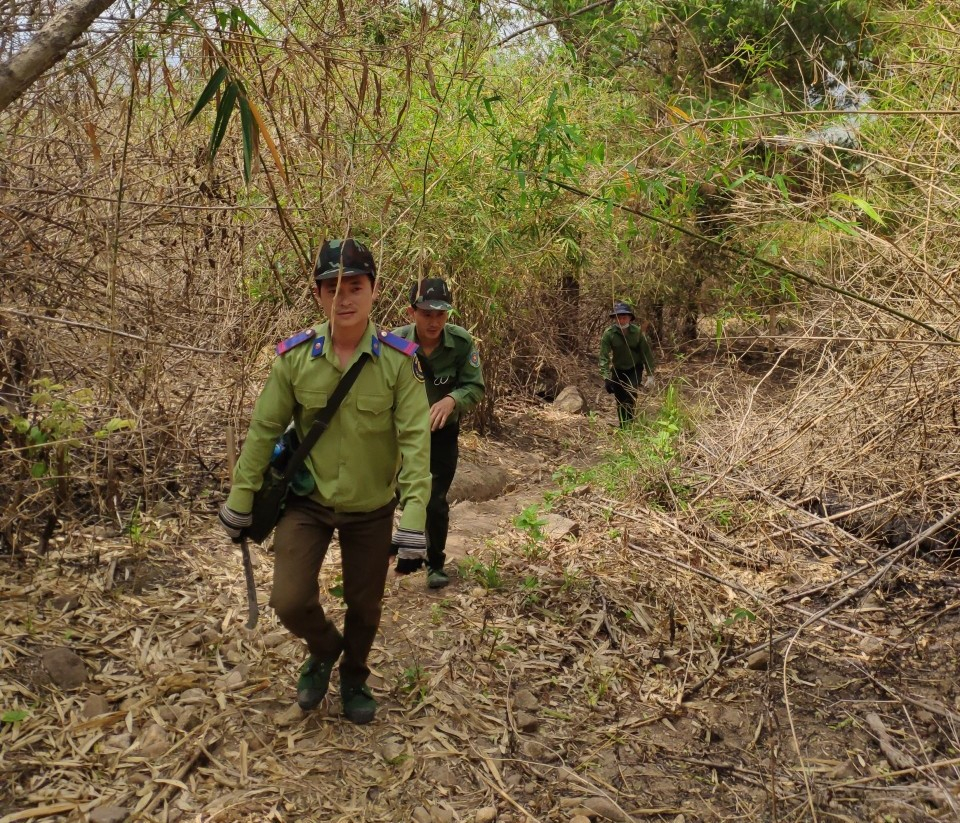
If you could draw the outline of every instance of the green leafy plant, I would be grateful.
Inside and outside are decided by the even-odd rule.
[[[6,710],[0,717],[0,722],[7,724],[12,724],[19,723],[25,720],[30,716],[28,711],[20,709],[18,710]]]
[[[418,663],[403,670],[400,688],[403,692],[409,695],[414,695],[417,703],[421,702],[427,697],[427,684],[424,671]]]
[[[459,569],[461,577],[475,580],[488,590],[497,590],[503,588],[503,580],[500,570],[499,561],[496,557],[488,565],[473,557],[465,557],[459,563]]]

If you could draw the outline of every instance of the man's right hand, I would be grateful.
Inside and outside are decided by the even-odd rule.
[[[249,527],[252,523],[252,515],[248,513],[243,514],[236,512],[231,509],[224,503],[221,507],[218,513],[218,518],[222,527],[230,539],[234,542],[239,542],[244,529]]]
[[[616,389],[616,382],[609,378],[604,379],[604,388],[607,393],[614,393]]]

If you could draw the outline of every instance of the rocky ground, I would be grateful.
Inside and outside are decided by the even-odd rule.
[[[861,546],[855,558],[839,552],[836,531],[772,504],[751,503],[754,522],[695,519],[687,509],[652,504],[650,495],[613,496],[609,479],[584,473],[628,448],[611,427],[609,407],[597,415],[563,413],[545,404],[508,409],[510,437],[464,437],[450,544],[453,584],[441,591],[427,591],[423,575],[389,578],[382,630],[371,659],[380,711],[371,726],[355,727],[342,718],[335,698],[306,715],[294,703],[294,686],[303,651],[265,606],[271,572],[270,551],[255,551],[262,613],[257,628],[248,632],[239,554],[215,529],[210,507],[143,518],[136,532],[103,529],[59,535],[49,555],[8,562],[0,588],[4,603],[0,653],[0,823],[19,821],[432,821],[582,823],[593,821],[847,820],[906,821],[958,819],[957,592],[952,576],[918,559],[900,562],[895,575],[863,589],[859,570],[881,568],[880,552]],[[323,569],[334,616],[339,617],[335,552]],[[798,539],[801,529],[820,529],[818,542]]]

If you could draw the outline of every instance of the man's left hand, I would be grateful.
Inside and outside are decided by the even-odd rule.
[[[456,402],[454,398],[448,395],[431,406],[430,413],[431,431],[436,431],[445,426],[449,417],[454,411],[456,407]]]

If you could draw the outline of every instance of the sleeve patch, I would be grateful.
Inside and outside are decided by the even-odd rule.
[[[477,350],[473,349],[469,356],[469,362],[471,366],[475,368],[479,368],[480,363],[479,354]]]
[[[419,347],[417,343],[411,340],[407,340],[393,333],[386,330],[380,330],[379,337],[383,343],[408,356],[414,355]]]
[[[299,345],[313,338],[316,333],[312,327],[301,331],[293,335],[278,343],[276,347],[276,351],[277,355],[282,355]]]
[[[412,363],[413,373],[418,382],[423,383],[425,382],[424,374],[419,357],[412,357]]]

